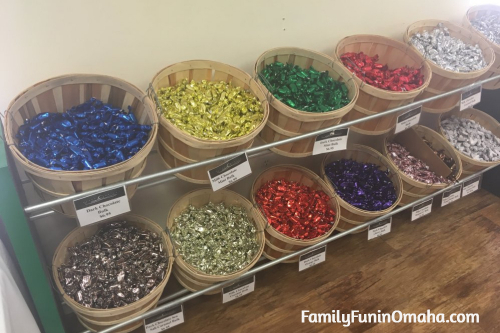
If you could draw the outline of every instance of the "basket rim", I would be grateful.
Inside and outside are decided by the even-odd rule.
[[[325,64],[333,71],[342,77],[344,75],[350,78],[344,82],[346,85],[352,80],[354,92],[354,96],[348,104],[341,108],[324,112],[318,113],[311,112],[297,109],[289,106],[274,97],[274,94],[268,90],[260,80],[255,80],[264,92],[269,92],[273,97],[270,103],[271,105],[276,104],[282,109],[284,108],[301,116],[324,116],[324,118],[331,116],[340,116],[350,111],[356,103],[359,96],[359,86],[352,76],[352,73],[350,72],[338,61],[324,53],[304,48],[294,47],[276,47],[265,51],[258,57],[254,65],[254,75],[257,79],[258,73],[258,66],[265,60],[264,57],[269,53],[283,50],[297,50],[306,54],[313,54],[317,56],[322,57],[331,62],[331,64]],[[333,68],[335,64],[339,65],[339,70]],[[352,90],[348,86],[349,93]],[[300,56],[306,57],[304,54]],[[307,122],[307,119],[302,121]],[[339,72],[340,70],[344,72]]]
[[[176,256],[175,261],[178,266],[177,261],[181,262],[184,266],[192,271],[192,272],[204,277],[216,279],[220,279],[224,281],[243,274],[256,264],[262,253],[265,243],[265,235],[263,235],[261,241],[257,240],[259,247],[256,254],[247,266],[237,271],[227,275],[218,275],[208,274],[198,269],[183,259],[181,255]],[[167,215],[165,225],[170,230],[175,224],[175,217],[173,217],[173,208],[177,206],[185,197],[198,192],[201,193],[216,193],[209,187],[203,187],[188,192],[179,197],[172,205]],[[251,217],[251,212],[254,208],[252,204],[248,199],[236,192],[226,189],[221,189],[216,192],[221,193],[225,192],[231,196],[239,198],[248,205],[247,213],[249,220],[253,222],[257,229],[256,234],[265,230],[261,230],[260,221]],[[176,246],[172,239],[172,245],[175,250]],[[173,225],[169,225],[171,220]]]
[[[54,253],[52,260],[52,276],[58,290],[57,290],[73,309],[83,310],[98,313],[111,312],[109,315],[119,315],[112,312],[126,312],[125,310],[130,310],[136,305],[146,303],[145,299],[156,291],[165,287],[169,279],[174,264],[173,251],[173,245],[166,233],[159,224],[141,215],[131,213],[127,213],[110,219],[91,224],[81,227],[77,227],[70,231],[59,244]],[[163,280],[148,294],[136,301],[121,307],[106,309],[89,308],[82,305],[67,295],[59,281],[57,268],[54,263],[63,248],[63,243],[76,233],[87,227],[101,226],[111,222],[118,221],[137,222],[137,220],[160,230],[159,235],[164,240],[167,245],[166,249],[168,257],[168,266]],[[127,218],[135,219],[132,221],[127,221]]]
[[[345,203],[345,204],[347,210],[347,206],[351,211],[363,213],[365,217],[370,215],[379,216],[386,214],[391,211],[397,207],[401,199],[402,195],[403,187],[402,180],[397,169],[396,169],[389,163],[388,159],[376,150],[368,146],[358,144],[354,144],[341,151],[361,151],[369,154],[375,157],[378,157],[379,159],[384,165],[388,170],[392,171],[398,180],[399,190],[395,201],[392,206],[383,210],[377,211],[371,211],[360,209],[350,204],[344,200],[338,195],[337,195],[339,203]],[[326,181],[328,177],[325,172],[325,167],[328,157],[337,152],[332,152],[325,155],[321,163],[321,172]],[[329,186],[333,188],[332,182],[328,180],[329,182]],[[395,184],[393,184],[396,190],[397,190]]]
[[[263,109],[263,118],[259,124],[250,132],[244,135],[226,140],[215,140],[198,138],[190,134],[179,128],[163,117],[160,110],[159,121],[160,125],[166,128],[168,132],[177,134],[174,136],[179,139],[189,146],[193,145],[188,141],[193,141],[199,144],[216,144],[218,148],[222,144],[228,148],[242,142],[245,142],[255,138],[265,125],[269,116],[269,104],[259,84],[247,73],[241,69],[228,64],[211,60],[195,59],[183,61],[168,65],[157,72],[153,77],[150,83],[156,93],[158,89],[165,88],[163,87],[155,87],[153,83],[157,80],[158,76],[164,72],[176,66],[180,66],[182,64],[193,64],[201,62],[225,66],[231,69],[242,76],[246,76],[249,88],[245,90],[258,99]],[[253,90],[257,90],[261,92],[264,97],[262,100]],[[255,82],[255,86],[252,88],[252,82]],[[202,67],[197,67],[192,69],[198,69]],[[206,69],[210,69],[210,67],[204,67]]]
[[[107,75],[95,74],[85,74],[75,73],[56,76],[36,83],[23,90],[11,101],[5,113],[5,136],[6,142],[14,157],[23,167],[37,174],[43,173],[47,176],[57,178],[48,178],[50,179],[67,180],[83,175],[97,179],[110,172],[119,171],[116,169],[130,169],[136,165],[136,157],[143,154],[148,155],[155,143],[158,130],[158,117],[154,105],[145,92],[129,82],[119,78]],[[88,79],[117,81],[123,85],[123,87],[114,85],[108,82],[108,85],[122,89],[130,93],[142,103],[144,104],[144,109],[153,120],[147,143],[132,157],[119,163],[102,168],[97,169],[72,171],[68,170],[54,170],[43,167],[31,161],[20,152],[15,143],[14,136],[10,132],[11,123],[14,111],[17,111],[18,102],[22,106],[27,102],[22,100],[31,90],[44,84],[48,84],[54,81],[67,79],[69,80],[74,79],[78,80],[79,78],[84,81]],[[48,88],[35,95],[37,96],[54,88]],[[136,90],[133,93],[129,90]],[[136,97],[137,93],[141,97]],[[16,110],[12,109],[16,105]],[[59,87],[63,86],[62,83]]]
[[[375,92],[386,96],[399,97],[404,97],[399,99],[405,99],[415,97],[422,93],[427,87],[431,81],[433,73],[432,69],[422,56],[421,54],[410,48],[410,46],[395,39],[380,35],[368,34],[356,34],[347,36],[341,39],[337,44],[334,51],[334,56],[347,71],[351,73],[353,78],[358,85],[360,90],[368,90],[367,93],[371,94],[371,89]],[[425,68],[428,73],[427,77],[424,77],[424,83],[419,87],[410,91],[392,91],[381,89],[365,83],[354,74],[347,69],[340,60],[341,54],[339,54],[339,48],[348,41],[356,38],[370,39],[371,38],[382,39],[382,41],[396,44],[400,50],[406,53],[410,51],[415,60],[420,60],[421,68]],[[377,42],[379,44],[384,44],[383,42]]]
[[[427,19],[425,20],[421,20],[411,23],[406,29],[403,36],[406,43],[428,63],[432,70],[432,72],[441,75],[459,75],[463,77],[459,79],[470,79],[478,77],[489,71],[495,60],[495,52],[489,44],[487,48],[480,47],[485,59],[488,51],[490,53],[491,59],[484,68],[474,71],[462,73],[444,69],[433,62],[429,59],[423,57],[419,50],[409,41],[413,31],[417,28],[416,25],[422,24],[425,22],[431,23],[435,27],[439,23],[443,23],[447,28],[451,28],[459,30],[458,33],[462,35],[462,30],[464,29],[471,34],[470,39],[472,40],[474,36],[477,38],[476,44],[481,44],[478,42],[485,42],[479,33],[472,31],[446,20],[438,19]]]
[[[257,213],[265,226],[265,230],[269,233],[277,233],[282,239],[275,237],[284,242],[289,242],[294,245],[302,246],[313,245],[329,237],[337,227],[340,217],[340,211],[341,209],[337,198],[339,198],[334,189],[327,184],[322,178],[310,169],[298,165],[288,164],[280,164],[268,168],[264,170],[255,178],[250,190],[250,199],[254,207],[259,207],[255,200],[255,194],[258,190],[256,187],[257,180],[259,180],[263,174],[272,170],[280,168],[283,169],[294,169],[300,172],[319,184],[324,192],[330,197],[330,202],[332,202],[335,213],[335,219],[331,228],[324,234],[313,239],[303,240],[290,237],[278,231],[271,225],[267,224],[267,218],[259,208],[256,208]]]
[[[468,111],[474,114],[479,114],[483,117],[486,117],[490,121],[497,127],[500,127],[500,123],[494,118],[487,114],[487,113],[475,108],[469,108],[462,111],[457,111],[455,110],[440,114],[438,118],[438,123],[440,134],[449,142],[441,125],[441,121],[449,117],[454,116],[461,118],[470,119],[466,117],[460,116],[463,115]],[[487,167],[495,165],[500,164],[500,159],[496,161],[488,162],[475,160],[468,156],[464,154],[457,149],[450,143],[450,144],[459,156],[461,160],[465,161],[467,163],[474,165],[483,167]],[[464,173],[468,170],[462,170],[462,176]],[[484,127],[481,123],[480,125]],[[463,162],[462,167],[463,169]]]

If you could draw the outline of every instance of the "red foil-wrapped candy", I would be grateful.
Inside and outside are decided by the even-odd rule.
[[[341,55],[341,61],[346,67],[365,83],[384,90],[397,91],[401,92],[414,90],[422,86],[424,79],[421,69],[416,69],[412,67],[405,66],[391,70],[387,66],[377,62],[379,59],[378,54],[372,57],[367,55],[362,52],[356,53],[352,52],[348,52]]]
[[[276,230],[285,235],[293,238],[306,240],[315,238],[323,235],[331,229],[334,223],[336,213],[329,205],[330,198],[326,193],[295,182],[280,179],[266,182],[257,192],[255,199],[260,206],[267,219],[269,224]]]

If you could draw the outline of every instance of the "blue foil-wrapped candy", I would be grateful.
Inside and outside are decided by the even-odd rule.
[[[147,142],[151,125],[140,125],[129,107],[129,112],[116,108],[92,97],[89,101],[70,109],[63,113],[42,113],[28,120],[19,128],[17,135],[19,149],[24,156],[37,165],[54,170],[67,170],[72,171],[98,169],[116,164],[129,159],[137,153]]]
[[[396,192],[393,184],[388,175],[388,171],[384,171],[380,170],[378,165],[369,163],[365,164],[350,160],[343,159],[325,165],[325,172],[339,196],[345,201],[357,208],[369,211],[378,211],[386,209],[392,206],[397,198]]]

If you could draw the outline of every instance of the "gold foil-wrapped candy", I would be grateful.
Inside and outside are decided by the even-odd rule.
[[[203,80],[200,82],[184,80],[180,83],[174,86],[159,89],[157,93],[159,101],[163,109],[163,116],[178,128],[197,138],[209,140],[227,140],[243,136],[253,131],[261,122],[263,118],[263,107],[256,97],[240,87],[235,87],[225,82],[215,82]]]

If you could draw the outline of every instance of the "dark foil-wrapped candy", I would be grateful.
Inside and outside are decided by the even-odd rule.
[[[449,157],[446,153],[444,149],[438,150],[433,147],[432,143],[424,138],[423,137],[423,141],[433,150],[434,154],[440,158],[450,169],[452,172],[449,176],[445,177],[452,182],[457,180],[456,175],[458,171],[456,164],[453,158]]]
[[[285,64],[280,62],[276,62],[267,65],[259,74],[259,79],[272,94],[276,98],[287,105],[295,109],[304,111],[320,113],[339,109],[350,103],[348,95],[348,89],[344,82],[336,81],[328,75],[328,71],[320,72],[311,67],[308,69],[304,69],[292,64]]]
[[[325,173],[334,187],[339,196],[345,201],[357,208],[369,211],[378,211],[386,209],[392,206],[395,202],[397,198],[396,192],[393,184],[389,177],[389,170],[385,171],[380,170],[378,165],[369,163],[360,163],[353,160],[342,159],[330,163],[325,166]]]
[[[121,307],[137,301],[147,295],[161,283],[168,269],[168,254],[163,247],[162,239],[157,233],[136,228],[125,221],[110,223],[98,230],[96,234],[84,243],[68,248],[69,260],[58,268],[59,280],[66,294],[85,307],[100,309],[105,309]]]
[[[28,120],[20,127],[16,136],[19,140],[18,147],[21,153],[32,162],[43,167],[55,170],[65,170],[72,171],[98,169],[113,165],[130,159],[147,143],[151,126],[139,124],[129,105],[129,112],[114,107],[92,97],[90,100],[80,105],[75,106],[63,113],[42,113]]]

